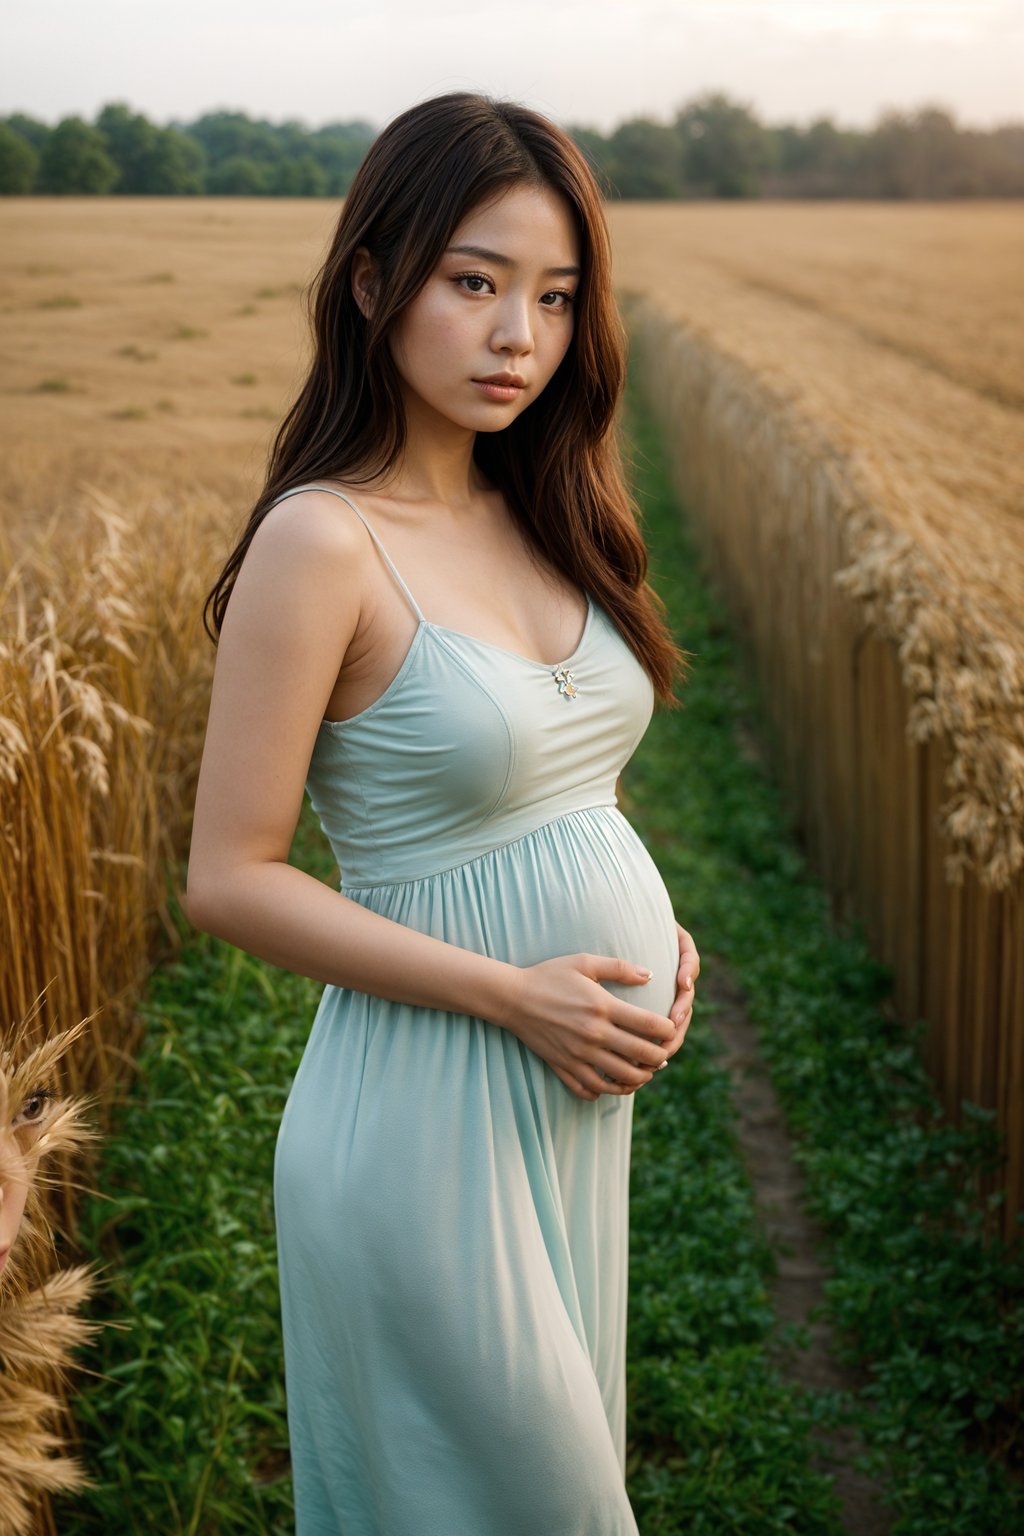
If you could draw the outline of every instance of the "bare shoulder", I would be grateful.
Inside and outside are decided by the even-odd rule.
[[[250,549],[259,541],[270,558],[283,555],[348,562],[365,557],[369,541],[365,528],[351,507],[338,496],[324,490],[310,489],[297,492],[274,505],[265,514],[251,541]]]
[[[269,508],[256,529],[240,565],[225,615],[224,632],[234,629],[251,646],[300,645],[332,658],[335,670],[362,622],[374,550],[365,529],[346,503],[324,491],[301,491]]]

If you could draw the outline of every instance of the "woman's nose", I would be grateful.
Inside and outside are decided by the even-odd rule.
[[[501,313],[495,325],[492,342],[496,349],[508,349],[519,355],[532,351],[533,343],[533,334],[529,303],[525,298],[521,301],[509,298],[503,306]]]

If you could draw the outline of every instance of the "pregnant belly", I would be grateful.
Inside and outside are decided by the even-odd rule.
[[[566,813],[530,833],[455,868],[421,879],[354,892],[356,899],[385,916],[465,948],[522,966],[577,952],[608,956],[650,969],[653,977],[645,984],[602,982],[615,995],[666,1017],[675,997],[679,944],[670,897],[650,854],[626,818],[615,807],[599,807]]]

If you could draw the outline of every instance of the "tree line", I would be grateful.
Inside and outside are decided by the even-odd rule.
[[[681,106],[668,123],[644,115],[626,120],[608,134],[573,124],[567,129],[594,166],[607,197],[633,199],[820,197],[911,198],[1005,197],[1024,195],[1024,122],[1010,122],[986,131],[962,127],[943,106],[884,111],[871,129],[845,129],[825,115],[806,125],[764,125],[749,106],[712,90]],[[343,197],[378,129],[362,119],[311,129],[296,120],[276,124],[238,112],[209,112],[194,121],[161,127],[123,103],[110,103],[90,123],[75,115],[51,126],[20,111],[0,120],[0,194],[109,194]]]

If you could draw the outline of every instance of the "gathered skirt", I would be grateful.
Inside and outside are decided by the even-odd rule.
[[[480,1018],[411,1006],[327,984],[282,1116],[275,1152],[274,1196],[297,1536],[637,1536],[625,1488],[625,1355],[632,1094],[581,1100],[510,1031]],[[604,984],[618,996],[666,1015],[674,997],[679,947],[669,895],[644,845],[616,807],[571,811],[464,864],[418,879],[342,890],[377,913],[454,944],[524,966],[578,951],[617,956],[654,971],[646,985]]]

